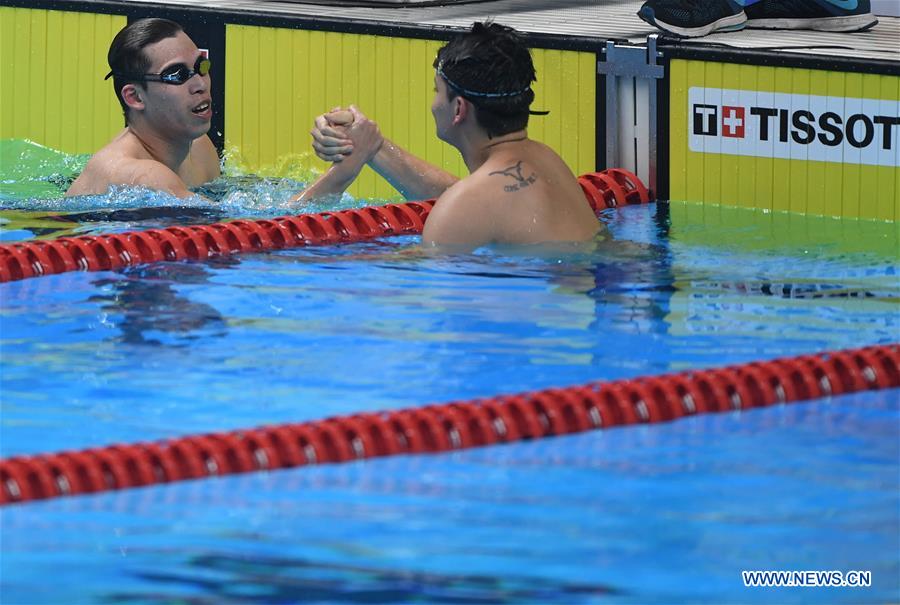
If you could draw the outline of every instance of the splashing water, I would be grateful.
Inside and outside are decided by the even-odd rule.
[[[79,155],[67,154],[41,145],[29,140],[8,139],[0,141],[0,203],[4,208],[23,200],[61,197],[74,179],[82,171],[90,156],[86,154]]]
[[[309,167],[310,154],[294,154],[283,157],[274,165],[251,172],[238,150],[231,148],[225,151],[221,177],[194,190],[196,195],[182,199],[167,193],[140,187],[111,187],[107,194],[67,197],[63,195],[91,157],[87,154],[67,154],[27,140],[0,140],[0,240],[11,241],[41,237],[122,231],[182,224],[195,224],[235,218],[254,218],[318,212],[363,206],[374,202],[370,200],[359,200],[345,193],[338,199],[297,202],[290,200],[317,177],[318,173]]]

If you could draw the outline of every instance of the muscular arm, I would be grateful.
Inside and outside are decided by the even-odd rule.
[[[293,197],[290,202],[306,201],[341,195],[349,186],[359,173],[363,165],[347,161],[333,165],[311,185]]]
[[[383,143],[377,153],[367,161],[370,166],[408,199],[424,199],[437,198],[458,181],[457,177],[410,153],[388,139],[383,138]],[[321,159],[338,164],[349,160],[358,151],[358,147],[347,134],[345,129],[361,121],[371,124],[376,124],[353,107],[354,114],[346,110],[334,110],[317,118],[312,132],[314,150]]]
[[[446,171],[410,153],[386,138],[381,149],[372,159],[369,163],[371,167],[401,193],[406,199],[417,200],[436,198],[440,196],[460,179]]]

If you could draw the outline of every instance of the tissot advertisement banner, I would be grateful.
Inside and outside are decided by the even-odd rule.
[[[689,148],[696,152],[885,166],[900,166],[900,102],[858,97],[776,93],[762,91],[691,87],[688,96]]]
[[[670,200],[750,208],[772,212],[785,211],[813,216],[900,221],[900,77],[848,69],[834,70],[740,62],[674,59],[669,63],[668,160],[669,194]]]

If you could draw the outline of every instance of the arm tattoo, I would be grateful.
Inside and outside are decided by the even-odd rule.
[[[536,172],[527,177],[523,176],[523,171],[522,167],[523,161],[519,161],[518,163],[503,170],[499,171],[490,172],[489,175],[500,175],[510,177],[514,179],[515,183],[503,187],[506,192],[515,192],[532,184],[536,181]]]

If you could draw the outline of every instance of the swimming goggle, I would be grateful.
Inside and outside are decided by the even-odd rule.
[[[200,56],[195,63],[193,69],[189,68],[186,64],[182,63],[175,64],[168,67],[159,73],[137,74],[124,74],[111,71],[104,79],[108,79],[113,76],[140,81],[156,81],[172,85],[182,85],[188,81],[196,75],[205,76],[209,73],[211,66],[210,60],[204,56]]]

